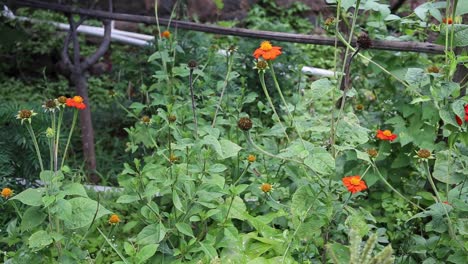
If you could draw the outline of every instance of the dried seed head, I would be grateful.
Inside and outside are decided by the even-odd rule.
[[[324,21],[324,25],[327,26],[329,26],[333,24],[335,20],[335,18],[333,17],[329,17]]]
[[[357,44],[359,48],[363,49],[367,49],[371,47],[372,46],[372,42],[367,33],[363,32],[361,32],[358,37],[357,40]]]
[[[143,116],[142,116],[140,120],[143,124],[147,125],[151,124],[151,118],[149,116],[145,115]]]
[[[370,157],[374,158],[378,156],[378,151],[375,149],[368,149],[367,152]]]
[[[196,61],[194,60],[190,60],[188,63],[188,67],[191,69],[195,69],[197,66],[198,65]]]
[[[252,120],[247,117],[241,117],[238,122],[238,126],[241,130],[245,131],[249,131],[252,127],[253,125]]]
[[[364,109],[364,105],[362,104],[357,104],[356,106],[356,110],[361,111]]]
[[[20,110],[18,114],[20,120],[21,119],[28,119],[32,117],[33,115],[33,111],[25,109],[21,109],[23,110]]]
[[[439,73],[440,71],[440,70],[437,66],[433,65],[429,67],[428,66],[427,71],[430,73]]]
[[[177,119],[175,115],[171,114],[168,116],[168,120],[170,123],[174,123]]]
[[[169,161],[172,163],[176,162],[177,160],[178,162],[178,157],[173,153],[171,153],[169,157]]]
[[[421,158],[426,159],[430,157],[431,157],[431,152],[429,150],[425,149],[421,149],[417,152],[417,156]]]
[[[68,97],[63,96],[59,96],[61,97],[56,98],[56,101],[58,105],[62,105],[66,104],[67,98]]]

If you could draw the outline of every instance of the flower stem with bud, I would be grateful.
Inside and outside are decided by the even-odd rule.
[[[32,139],[33,143],[38,159],[41,171],[44,171],[44,168],[42,159],[38,144],[34,131],[30,122],[26,122],[26,126],[29,133]]]

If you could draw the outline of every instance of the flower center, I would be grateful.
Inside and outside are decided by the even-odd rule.
[[[83,103],[83,98],[80,96],[74,96],[73,99],[74,102],[77,103]]]
[[[355,177],[357,178],[352,178],[350,181],[350,183],[353,185],[357,185],[355,186],[359,185],[361,180],[359,179],[361,178]]]
[[[272,46],[270,42],[269,41],[265,41],[261,43],[260,48],[261,50],[266,51],[270,51],[272,48]]]
[[[389,130],[385,130],[384,132],[383,130],[383,135],[387,136],[391,136],[392,134],[393,133]]]

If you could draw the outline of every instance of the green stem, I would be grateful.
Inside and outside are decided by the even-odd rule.
[[[411,204],[415,207],[421,210],[422,211],[424,211],[424,209],[418,205],[414,203],[407,198],[403,195],[390,184],[383,176],[380,172],[378,168],[375,164],[376,163],[372,163],[372,165],[377,173],[380,179],[393,191],[399,196]]]
[[[233,186],[237,185],[241,179],[246,173],[250,167],[251,165],[250,161],[247,166],[243,171],[236,181],[233,184]]]
[[[193,82],[193,69],[190,69],[189,76],[189,83],[191,98],[192,108],[194,123],[194,128],[195,138],[198,139],[198,125],[196,111],[196,106],[194,93]]]
[[[30,122],[26,122],[26,126],[29,133],[32,139],[33,143],[36,153],[39,163],[41,171],[44,171],[44,168],[42,159],[38,144],[34,131]]]
[[[62,169],[65,163],[65,160],[67,155],[67,151],[70,143],[74,128],[75,128],[76,123],[78,115],[78,109],[75,109],[74,116],[73,116],[71,128],[69,133],[66,145],[63,153],[62,158],[60,169]]]
[[[268,61],[269,67],[271,70],[271,72],[275,86],[279,94],[283,104],[284,105],[289,118],[290,118],[293,125],[304,147],[305,147],[304,141],[303,140],[296,123],[294,118],[290,111],[287,103],[284,97],[281,89],[277,80],[273,65],[271,61]]]
[[[290,161],[301,164],[303,162],[292,159],[281,157],[274,154],[268,152],[263,149],[257,145],[255,143],[252,139],[249,131],[248,131],[244,133],[248,143],[258,151],[267,156],[274,158],[280,159],[284,161]]]
[[[272,109],[274,114],[277,118],[280,125],[289,143],[290,140],[286,131],[286,129],[280,119],[280,117],[276,111],[270,96],[266,87],[264,76],[264,72],[260,70],[259,74],[259,78],[262,88]]]
[[[56,134],[55,144],[54,151],[54,167],[56,172],[58,168],[58,152],[60,141],[60,137],[61,127],[63,119],[63,113],[65,109],[63,108],[61,108],[59,114],[57,127]]]
[[[213,119],[212,123],[212,127],[216,127],[215,126],[217,115],[221,107],[223,97],[228,84],[229,78],[232,68],[233,60],[234,56],[232,52],[230,52],[229,55],[227,72],[223,83],[223,87],[222,90],[218,103]]]

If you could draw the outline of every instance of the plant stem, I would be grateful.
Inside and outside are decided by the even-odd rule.
[[[229,55],[227,71],[223,84],[222,92],[221,93],[218,103],[213,119],[212,123],[212,127],[215,127],[216,119],[218,112],[221,107],[222,101],[226,88],[228,84],[229,78],[232,68],[233,60],[234,56],[232,52],[229,52],[230,55]]]
[[[26,122],[26,126],[29,133],[32,139],[33,143],[36,153],[39,163],[41,171],[41,172],[44,171],[44,168],[41,155],[37,141],[34,131],[30,122]]]
[[[421,210],[422,211],[424,211],[424,209],[418,205],[414,203],[404,196],[389,183],[383,176],[380,172],[378,168],[375,164],[376,163],[372,163],[372,165],[377,173],[380,179],[393,191],[399,196],[411,204],[415,207]]]
[[[193,69],[190,69],[189,76],[189,84],[191,96],[192,109],[194,122],[194,128],[195,138],[198,139],[198,125],[196,113],[196,108],[194,92],[193,85],[193,79],[192,81],[193,73]]]
[[[280,117],[277,113],[270,96],[266,87],[264,76],[264,72],[260,70],[259,74],[259,78],[262,88],[272,109],[274,114],[277,118],[280,125],[286,137],[288,142],[290,142],[286,129],[280,119]]]
[[[64,108],[60,109],[58,120],[57,129],[55,133],[56,133],[54,152],[54,171],[57,171],[58,169],[58,151],[60,142],[60,138],[61,126],[62,125]]]
[[[69,134],[65,148],[63,154],[60,169],[62,169],[64,165],[65,160],[67,155],[67,151],[70,143],[74,128],[75,128],[76,123],[78,115],[78,109],[75,109],[74,112],[74,116],[73,116],[71,128]]]
[[[271,61],[268,61],[269,67],[271,70],[271,72],[275,86],[277,90],[284,105],[289,118],[290,118],[293,125],[304,147],[305,147],[305,145],[301,135],[295,121],[293,116],[289,110],[289,109],[288,105],[284,97],[281,89],[277,80],[273,65]]]

